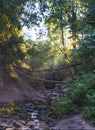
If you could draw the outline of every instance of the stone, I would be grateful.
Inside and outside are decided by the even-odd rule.
[[[36,112],[32,112],[31,115],[31,119],[37,119],[37,118],[39,114]]]
[[[59,130],[55,127],[52,127],[48,130]]]
[[[33,128],[35,124],[35,122],[33,121],[29,121],[27,124],[29,128]]]
[[[33,130],[28,127],[23,127],[25,128],[20,128],[17,130]]]
[[[15,128],[6,128],[6,130],[15,130]]]

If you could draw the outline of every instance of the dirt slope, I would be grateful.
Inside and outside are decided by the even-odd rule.
[[[18,76],[18,80],[16,81],[13,80],[8,77],[4,71],[0,70],[0,102],[7,102],[11,100],[17,100],[15,101],[20,100],[22,100],[26,98],[27,97],[33,98],[42,97],[43,95],[34,89],[33,86],[28,83],[27,79],[23,78],[25,77]]]

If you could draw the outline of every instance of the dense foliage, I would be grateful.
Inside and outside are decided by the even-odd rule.
[[[23,25],[27,25],[28,27],[33,24],[37,24],[37,15],[36,17],[37,11],[33,11],[35,7],[35,1],[23,0],[16,0],[18,1],[10,0],[1,0],[0,3],[0,63],[2,66],[3,67],[7,65],[9,65],[23,60],[25,56],[26,51],[25,50],[25,42],[23,37],[22,30]],[[30,11],[30,13],[28,9],[32,10]],[[31,12],[32,11],[34,12]]]
[[[94,114],[95,106],[95,81],[94,77],[95,79],[95,74],[93,73],[88,73],[84,74],[79,77],[78,77],[75,79],[74,80],[70,85],[70,91],[69,96],[73,103],[73,105],[75,105],[78,107],[75,109],[78,109],[82,111],[84,117],[87,119],[91,120],[95,119],[95,112]]]
[[[48,41],[44,40],[46,41],[42,40],[44,41],[35,41],[27,40],[26,46],[27,44],[27,56],[29,59],[27,60],[30,60],[30,65],[33,71],[34,70],[38,68],[44,68],[44,66],[49,66],[47,64],[48,62],[51,58],[50,52],[51,46]]]
[[[6,66],[7,64],[11,64],[17,60],[18,59],[23,59],[24,56],[20,48],[20,46],[23,42],[23,38],[21,34],[21,30],[20,15],[22,8],[22,7],[25,2],[26,1],[15,1],[17,2],[13,1],[5,0],[1,0],[0,5],[1,6],[0,9],[0,17],[1,15],[0,20],[0,63],[2,66]]]

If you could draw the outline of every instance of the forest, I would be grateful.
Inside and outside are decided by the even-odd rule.
[[[81,113],[83,118],[93,124],[95,130],[95,67],[95,56],[94,58],[95,50],[95,0],[0,0],[0,83],[3,76],[3,81],[6,82],[6,78],[15,83],[18,84],[19,77],[24,77],[23,79],[24,83],[25,81],[38,91],[40,91],[43,93],[47,91],[61,91],[61,95],[52,101],[50,99],[49,106],[49,116],[55,119],[59,119],[67,117],[73,113]],[[15,110],[15,102],[11,100],[10,104],[10,108],[0,108],[0,110],[9,113],[13,114]],[[2,98],[2,88],[0,94]],[[36,35],[35,39],[32,38]],[[17,130],[22,130],[21,128]],[[0,85],[1,88],[1,82]]]

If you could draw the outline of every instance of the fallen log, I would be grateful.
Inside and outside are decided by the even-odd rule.
[[[53,69],[52,67],[52,70],[61,70],[67,68],[78,66],[83,64],[81,63],[76,63],[77,64],[64,65],[66,66],[63,65],[58,68]],[[14,66],[14,68],[16,68],[28,71],[29,72],[33,72],[31,73],[36,72],[38,73],[46,71],[51,71],[51,69],[47,69],[36,71],[32,71],[31,69],[23,68],[18,66]]]
[[[15,71],[21,74],[26,77],[31,79],[40,81],[50,83],[63,84],[65,84],[69,82],[70,81],[61,81],[51,80],[47,80],[40,78],[36,78],[26,74],[21,71],[17,69],[15,69]]]

